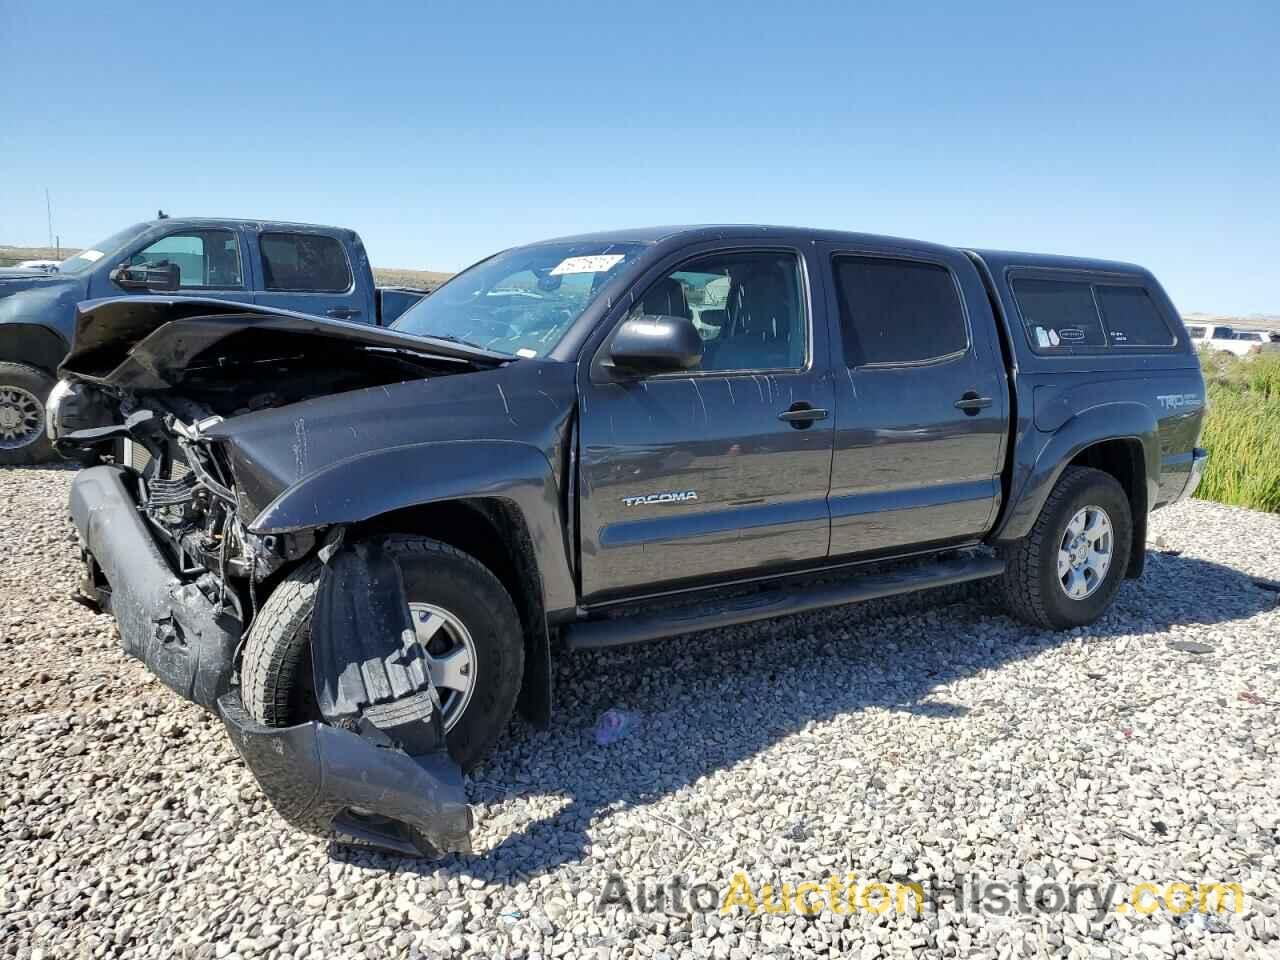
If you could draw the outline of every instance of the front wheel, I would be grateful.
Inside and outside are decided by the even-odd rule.
[[[1093,468],[1067,467],[1050,494],[1028,536],[1001,549],[1007,567],[1002,578],[1002,594],[1009,612],[1034,625],[1051,629],[1064,629],[1091,624],[1105,612],[1119,589],[1132,549],[1133,526],[1129,501],[1123,488],[1112,475]]]
[[[25,465],[41,463],[55,459],[52,446],[45,433],[45,402],[55,382],[41,370],[21,363],[0,362],[0,465]]]
[[[521,625],[510,595],[490,570],[468,554],[440,542],[422,537],[390,536],[384,543],[400,565],[416,636],[426,653],[431,679],[441,699],[442,718],[451,757],[466,771],[475,766],[492,748],[512,715],[522,678],[524,650]],[[264,604],[247,638],[241,673],[241,693],[246,709],[253,718],[269,726],[285,726],[320,718],[314,699],[310,646],[310,628],[322,566],[315,560],[296,569],[280,583]]]

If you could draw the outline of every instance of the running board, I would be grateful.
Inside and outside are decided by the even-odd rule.
[[[711,601],[678,608],[668,608],[652,614],[579,621],[562,627],[562,636],[567,649],[576,650],[621,646],[703,630],[724,627],[994,577],[1003,573],[1006,564],[998,558],[977,556],[946,560],[900,570],[863,575],[836,583],[820,583],[809,587],[773,588],[749,595]]]

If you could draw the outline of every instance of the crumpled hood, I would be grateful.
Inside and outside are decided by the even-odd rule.
[[[362,324],[335,320],[245,303],[198,298],[140,296],[87,301],[78,307],[72,348],[59,370],[61,377],[122,389],[155,391],[180,387],[187,364],[220,341],[242,332],[295,334],[335,350],[360,345],[496,366],[511,359],[507,356],[456,343]]]

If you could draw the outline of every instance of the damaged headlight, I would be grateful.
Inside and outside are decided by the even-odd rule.
[[[62,409],[63,405],[76,389],[77,385],[63,378],[54,387],[45,402],[45,419],[46,433],[50,441],[56,440],[63,435],[62,422]]]

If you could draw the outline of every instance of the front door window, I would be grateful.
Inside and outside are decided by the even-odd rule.
[[[180,269],[180,288],[213,289],[238,289],[243,287],[243,281],[238,240],[234,231],[216,230],[188,231],[163,237],[129,258],[129,266],[138,268],[157,267],[175,263]]]
[[[736,252],[717,254],[689,262],[651,285],[629,314],[634,317],[644,314],[674,316],[692,320],[704,342],[704,354],[697,371],[706,372],[797,370],[804,367],[807,350],[807,328],[800,266],[796,254],[781,252]]]

